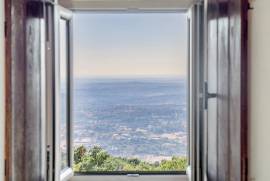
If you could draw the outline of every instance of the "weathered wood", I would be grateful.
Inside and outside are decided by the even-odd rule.
[[[212,93],[217,93],[217,66],[218,54],[217,50],[218,44],[218,33],[217,35],[218,21],[217,19],[218,15],[218,5],[216,0],[208,0],[205,8],[206,18],[206,26],[205,24],[206,30],[205,40],[206,52],[206,57],[205,64],[206,70],[205,75],[208,82],[208,91]],[[207,151],[207,165],[206,167],[208,179],[211,181],[215,181],[218,176],[218,154],[217,156],[218,148],[218,141],[217,137],[218,131],[217,126],[218,128],[217,115],[217,100],[213,99],[208,101],[208,111],[206,119],[207,119],[207,139],[206,143]]]
[[[6,30],[5,35],[6,33],[5,42],[5,75],[6,73],[5,80],[5,92],[6,96],[5,100],[6,104],[5,110],[6,112],[5,117],[6,115],[6,120],[5,129],[6,127],[5,134],[5,157],[6,161],[5,166],[5,181],[11,180],[10,179],[11,174],[11,169],[10,169],[12,157],[11,152],[11,101],[11,76],[8,75],[11,75],[11,6],[10,1],[5,0],[5,12]]]
[[[247,30],[248,30],[247,26],[248,0],[238,0],[232,2],[229,4],[230,26],[229,31],[230,29],[230,67],[231,71],[230,75],[230,142],[232,146],[230,148],[230,153],[231,157],[230,162],[230,180],[248,180],[247,162],[248,144],[248,138],[247,131],[248,127],[247,114],[247,102],[248,104],[247,95],[247,70],[247,44],[248,46],[247,39],[248,41]]]
[[[241,109],[240,115],[241,117],[241,121],[239,127],[240,125],[241,143],[241,153],[240,151],[241,157],[241,172],[240,170],[241,176],[241,180],[244,181],[248,180],[248,140],[248,105],[248,51],[248,17],[249,1],[247,0],[241,0],[238,4],[236,11],[240,12],[237,8],[242,9],[240,10],[241,12],[240,16],[241,17],[237,16],[235,18],[238,22],[236,21],[235,20],[236,25],[237,25],[241,18],[241,34],[240,38],[241,48],[239,54],[241,61],[240,67],[241,93],[240,91],[241,97],[240,103]],[[233,18],[231,18],[231,22],[232,20]],[[230,164],[233,165],[234,163]],[[234,158],[231,159],[234,160]]]
[[[219,6],[218,13],[219,11],[218,20],[218,27],[217,31],[218,41],[217,49],[218,59],[217,67],[218,75],[217,91],[218,95],[217,102],[217,131],[218,145],[217,149],[218,149],[217,155],[218,159],[218,167],[217,172],[218,180],[223,181],[229,181],[229,156],[230,158],[229,151],[229,135],[230,137],[229,130],[230,130],[229,123],[229,109],[230,105],[229,98],[230,97],[229,92],[230,88],[229,83],[230,66],[229,53],[229,28],[228,5],[228,0],[223,2],[219,2]]]
[[[41,56],[42,56],[41,43],[46,43],[41,41],[41,18],[43,18],[43,3],[37,0],[33,1],[29,0],[26,3],[26,66],[25,64],[26,72],[25,78],[26,80],[26,85],[25,94],[26,98],[25,123],[25,161],[24,165],[26,169],[25,174],[25,180],[43,180],[45,171],[42,170],[43,166],[43,157],[44,157],[43,153],[45,153],[42,149],[46,148],[44,144],[43,139],[44,130],[42,122],[41,113],[42,108],[41,101]]]
[[[20,2],[6,1],[6,10],[7,32],[6,42],[7,70],[6,74],[7,84],[7,113],[6,111],[7,119],[7,138],[6,142],[7,148],[6,153],[8,165],[8,171],[7,180],[19,180],[24,177],[24,139],[23,141],[24,136],[25,106],[25,85],[24,81],[25,69],[25,40],[23,35],[24,31],[23,27],[25,23],[25,11],[24,4]]]
[[[218,73],[217,86],[217,92],[218,96],[217,101],[217,114],[218,116],[216,120],[208,120],[208,135],[216,137],[215,139],[208,137],[208,161],[208,173],[209,180],[239,181],[243,181],[247,180],[247,95],[247,16],[248,4],[247,0],[209,0],[206,2],[207,10],[207,18],[208,24],[215,22],[217,22],[217,26],[208,28],[206,31],[208,36],[208,61],[216,57],[215,55],[210,53],[212,51],[217,51],[217,69]],[[210,125],[213,121],[217,126]],[[217,12],[216,16],[212,16],[214,12]],[[210,48],[216,47],[214,50]],[[216,31],[215,35],[212,33]]]
[[[7,135],[6,144],[7,146],[6,155],[8,167],[6,180],[19,181],[40,180],[44,180],[44,174],[42,163],[42,158],[44,158],[43,151],[44,147],[42,144],[42,130],[41,126],[42,122],[41,113],[40,95],[41,91],[41,73],[40,69],[41,57],[41,24],[43,4],[41,0],[37,0],[33,1],[29,0],[12,0],[6,1],[7,29],[8,35],[6,39],[6,43],[7,47],[6,51],[7,55],[6,63],[7,67],[6,79],[7,91]]]

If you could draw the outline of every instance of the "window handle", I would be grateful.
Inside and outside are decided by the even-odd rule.
[[[204,89],[204,107],[207,111],[208,107],[208,100],[210,99],[217,98],[217,94],[215,93],[209,93],[208,90],[208,84],[209,83],[205,82]]]

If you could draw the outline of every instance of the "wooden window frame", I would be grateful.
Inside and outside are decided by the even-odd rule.
[[[44,43],[40,38],[42,28],[41,23],[43,16],[43,1],[39,0],[35,1],[23,0],[5,0],[6,35],[5,50],[6,48],[6,70],[5,74],[6,94],[6,146],[5,150],[6,164],[6,180],[38,180],[45,180],[46,174],[44,163],[46,165],[44,150],[46,150],[46,145],[44,145],[42,136],[43,132],[41,111],[40,96],[41,90],[40,79],[41,73],[40,69],[42,53],[40,44]],[[241,74],[232,74],[230,78],[233,80],[232,85],[240,85],[240,93],[234,96],[238,101],[238,105],[234,104],[235,107],[230,107],[232,112],[231,117],[235,121],[231,126],[237,125],[239,129],[235,130],[229,129],[231,137],[236,136],[240,140],[230,140],[232,144],[238,146],[229,151],[234,153],[233,157],[229,158],[231,166],[229,167],[231,172],[230,179],[235,178],[240,178],[237,180],[246,181],[248,178],[248,139],[247,134],[248,128],[247,115],[248,111],[247,88],[248,81],[247,71],[247,18],[248,4],[247,0],[237,0],[233,1],[228,1],[228,7],[231,13],[235,12],[235,16],[230,16],[230,31],[235,32],[230,37],[230,56],[237,61],[232,72]],[[206,4],[205,11],[211,6]],[[240,40],[235,38],[235,34]],[[214,2],[209,0],[205,2]],[[232,163],[239,162],[236,164]]]

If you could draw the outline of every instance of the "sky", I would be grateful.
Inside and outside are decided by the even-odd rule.
[[[172,75],[181,76],[185,76],[186,72],[187,56],[187,27],[185,14],[177,13],[98,13],[74,12],[73,38],[74,60],[74,77],[90,77],[109,76],[113,77],[144,76],[167,76]]]

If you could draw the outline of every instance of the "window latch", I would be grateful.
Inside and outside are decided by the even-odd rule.
[[[207,110],[208,108],[208,100],[210,99],[217,98],[217,94],[215,93],[209,93],[208,90],[208,84],[209,83],[205,82],[204,89],[204,109]]]

